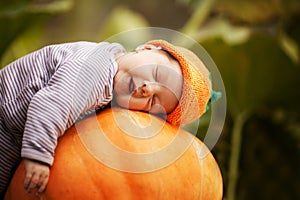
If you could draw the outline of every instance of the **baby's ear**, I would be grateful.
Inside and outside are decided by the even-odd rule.
[[[161,46],[157,46],[150,44],[143,44],[139,46],[134,50],[137,52],[139,52],[145,50],[152,50],[157,49],[155,50],[160,50],[163,48]]]

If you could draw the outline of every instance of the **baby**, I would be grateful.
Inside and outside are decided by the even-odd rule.
[[[87,42],[76,42],[47,46],[23,57],[11,63],[0,71],[0,157],[0,198],[3,196],[16,167],[23,158],[26,172],[24,184],[25,191],[29,193],[35,190],[40,194],[46,188],[58,138],[79,119],[107,105],[111,102],[128,109],[143,111],[159,115],[172,124],[178,126],[192,122],[204,113],[212,93],[209,73],[199,58],[188,49],[175,46],[164,40],[152,40],[140,46],[133,52],[127,52],[120,44],[103,42],[99,43]]]

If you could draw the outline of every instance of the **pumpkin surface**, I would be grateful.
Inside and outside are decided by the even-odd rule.
[[[59,140],[55,153],[55,160],[50,172],[50,178],[45,192],[38,198],[34,193],[26,194],[23,188],[24,176],[24,166],[22,162],[17,169],[6,193],[6,200],[46,199],[63,200],[74,199],[85,200],[94,199],[121,200],[126,199],[130,200],[141,199],[147,200],[172,199],[200,199],[215,200],[222,199],[223,186],[220,170],[213,156],[204,144],[193,135],[177,127],[173,126],[154,116],[145,113],[114,108],[105,110],[93,116],[86,118],[72,126]]]

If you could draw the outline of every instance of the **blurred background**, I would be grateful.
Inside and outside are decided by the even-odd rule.
[[[0,0],[0,67],[2,68],[12,61],[32,51],[49,44],[82,40],[95,41],[101,41],[119,32],[139,27],[161,27],[176,30],[189,36],[200,43],[208,52],[215,62],[222,76],[225,85],[227,98],[227,113],[225,125],[220,138],[212,151],[220,167],[224,181],[224,199],[232,200],[273,199],[300,199],[300,59],[300,0],[150,0],[51,0]],[[199,126],[197,136],[203,140],[206,124]]]

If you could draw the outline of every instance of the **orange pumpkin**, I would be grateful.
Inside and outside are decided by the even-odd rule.
[[[217,163],[205,145],[193,135],[177,127],[173,126],[154,116],[141,112],[124,110],[116,109],[107,109],[96,115],[88,117],[71,127],[59,141],[56,151],[54,164],[51,168],[50,177],[46,190],[40,197],[36,197],[34,193],[27,195],[23,189],[24,173],[24,166],[22,162],[14,175],[6,194],[5,200],[49,199],[62,200],[75,199],[100,199],[119,200],[128,199],[132,200],[139,199],[153,200],[166,199],[202,199],[215,200],[222,199],[222,177]]]

